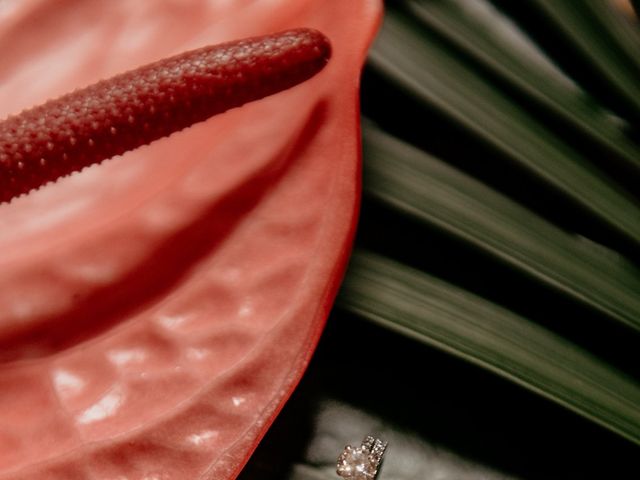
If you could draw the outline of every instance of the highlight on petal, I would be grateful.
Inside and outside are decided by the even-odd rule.
[[[376,0],[288,0],[241,2],[206,0],[144,2],[88,0],[29,0],[9,9],[0,19],[0,45],[7,46],[0,61],[0,115],[1,119],[70,91],[161,58],[213,44],[296,28],[313,28],[326,34],[332,45],[332,60],[320,74],[296,87],[210,119],[181,132],[58,181],[0,207],[0,417],[0,480],[27,478],[176,478],[234,478],[292,391],[308,363],[341,280],[353,236],[360,187],[358,81],[364,56],[378,24],[382,5]]]

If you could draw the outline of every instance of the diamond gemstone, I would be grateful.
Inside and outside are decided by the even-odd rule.
[[[338,463],[337,473],[345,479],[354,480],[369,480],[373,479],[376,473],[376,466],[370,457],[370,452],[363,448],[359,448],[347,447],[341,456]]]

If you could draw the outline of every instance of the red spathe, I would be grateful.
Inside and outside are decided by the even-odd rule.
[[[51,185],[0,208],[0,479],[222,479],[235,477],[300,378],[317,341],[345,267],[355,224],[359,190],[358,78],[364,56],[379,20],[382,5],[376,0],[239,0],[179,1],[26,0],[4,2],[0,8],[0,118],[136,66],[203,45],[299,27],[317,28],[331,39],[334,57],[324,71],[303,85],[236,110]]]

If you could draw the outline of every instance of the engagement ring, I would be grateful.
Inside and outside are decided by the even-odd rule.
[[[337,474],[345,479],[352,480],[372,480],[376,478],[384,454],[387,447],[387,442],[384,442],[371,436],[367,436],[360,447],[355,448],[350,445],[346,446],[344,450],[339,457],[337,463]]]

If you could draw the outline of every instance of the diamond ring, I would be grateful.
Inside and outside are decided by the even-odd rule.
[[[372,480],[376,478],[383,456],[387,447],[387,442],[384,442],[371,436],[366,436],[360,447],[355,448],[350,445],[346,446],[344,450],[339,457],[337,463],[337,474],[345,479],[352,480]]]

